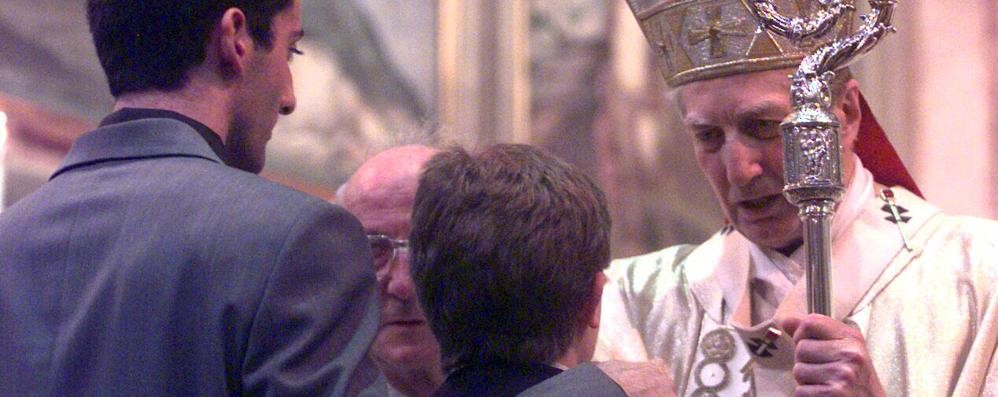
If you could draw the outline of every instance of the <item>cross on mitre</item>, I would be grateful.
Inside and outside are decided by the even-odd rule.
[[[726,36],[735,37],[744,37],[749,35],[744,32],[732,29],[741,24],[741,20],[731,20],[724,22],[722,18],[722,7],[719,5],[714,5],[705,10],[707,25],[690,30],[688,38],[690,45],[696,45],[708,40],[709,49],[709,53],[712,58],[719,58],[727,55],[727,47],[722,38]]]

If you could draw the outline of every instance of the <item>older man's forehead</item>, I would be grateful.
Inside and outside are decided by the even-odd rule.
[[[358,219],[367,233],[384,234],[396,238],[405,238],[410,230],[410,220],[415,191],[415,182],[410,183],[379,183],[371,185],[358,184],[346,188],[340,201],[342,205]]]
[[[384,183],[371,185],[364,189],[359,190],[358,198],[367,203],[372,207],[385,208],[411,207],[415,196],[418,180],[414,179],[401,179]]]
[[[413,198],[413,194],[406,192],[383,190],[370,191],[355,198],[354,204],[347,207],[359,220],[367,233],[383,234],[398,238],[404,238],[409,232]]]
[[[736,108],[742,113],[752,111],[759,107],[768,108],[775,104],[785,107],[789,105],[789,81],[786,70],[769,71],[741,74],[710,79],[689,83],[678,88],[677,100],[683,116],[687,117],[697,109],[691,109],[692,104],[705,102],[711,104],[723,105],[732,110]]]
[[[398,238],[400,234],[407,234],[414,199],[422,166],[436,153],[436,149],[422,146],[406,146],[387,150],[376,155],[361,166],[344,187],[339,201],[358,218],[368,231],[391,235]]]
[[[436,149],[419,146],[407,146],[387,150],[376,155],[363,164],[351,178],[350,183],[370,189],[383,185],[390,185],[399,183],[416,184],[423,165],[428,160],[436,153]]]
[[[391,169],[385,169],[380,172],[372,172],[365,175],[358,175],[349,181],[345,193],[349,201],[367,207],[383,208],[405,206],[411,207],[418,185],[419,172],[415,170]]]
[[[416,161],[406,158],[397,160],[390,156],[379,155],[362,165],[350,178],[343,189],[341,201],[347,204],[351,204],[362,196],[366,199],[376,198],[380,199],[384,196],[393,196],[399,193],[414,194],[418,183],[419,173],[424,160]]]

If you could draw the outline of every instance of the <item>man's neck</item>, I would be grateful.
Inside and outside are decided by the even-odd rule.
[[[791,243],[783,247],[777,248],[776,251],[782,254],[787,257],[789,257],[799,248],[803,245],[803,240],[796,240]]]
[[[855,154],[849,151],[842,154],[842,163],[841,167],[843,172],[843,187],[849,188],[856,173],[857,163]],[[803,239],[798,239],[782,247],[773,247],[773,249],[787,257],[792,256],[794,252],[803,245]]]
[[[434,374],[432,370],[421,369],[413,370],[402,373],[390,370],[385,373],[389,386],[397,390],[407,397],[431,397],[444,381],[444,377],[442,372]]]
[[[577,350],[574,346],[569,348],[567,352],[561,357],[548,364],[554,367],[564,370],[572,368],[578,365],[587,360],[581,360]]]
[[[202,123],[216,133],[223,142],[227,139],[227,135],[229,128],[229,119],[226,115],[230,113],[227,98],[220,92],[209,89],[200,88],[200,93],[189,85],[179,90],[167,92],[153,90],[120,95],[116,100],[114,107],[115,111],[125,108],[161,109],[176,112]],[[193,92],[198,92],[197,96]]]

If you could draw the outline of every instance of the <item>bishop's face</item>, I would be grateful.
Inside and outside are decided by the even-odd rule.
[[[789,98],[789,75],[793,71],[784,69],[744,74],[693,82],[679,88],[679,101],[686,129],[693,135],[695,155],[699,166],[708,179],[725,215],[738,231],[758,245],[787,252],[799,245],[802,238],[802,230],[797,207],[786,200],[782,193],[783,179],[782,139],[779,125],[792,110]],[[836,102],[833,111],[843,124],[842,143],[845,151],[842,155],[845,184],[851,179],[853,168],[852,150],[859,118],[858,101],[858,86],[850,80],[842,100]]]
[[[801,228],[797,208],[782,196],[783,174],[781,135],[779,124],[793,110],[789,101],[789,82],[786,71],[777,70],[764,72],[737,75],[689,83],[679,89],[679,99],[686,128],[693,136],[696,161],[709,181],[725,215],[735,228],[750,240],[762,246],[778,249],[795,246],[801,240]]]

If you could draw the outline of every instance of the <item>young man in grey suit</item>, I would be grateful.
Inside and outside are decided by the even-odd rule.
[[[0,215],[0,374],[0,395],[144,395],[356,395],[368,390],[378,374],[367,354],[378,324],[377,298],[368,245],[358,221],[340,208],[257,177],[264,164],[264,148],[279,115],[292,113],[295,103],[288,64],[302,35],[299,0],[200,0],[180,2],[165,0],[88,0],[86,9],[95,45],[117,103],[99,128],[80,137],[50,182]]]

